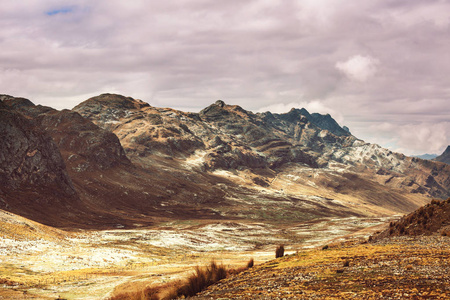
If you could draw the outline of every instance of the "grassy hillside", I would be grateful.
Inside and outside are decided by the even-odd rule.
[[[297,254],[274,260],[248,270],[234,277],[230,277],[213,286],[191,299],[351,299],[448,299],[450,295],[450,238],[437,236],[418,239],[410,237],[398,237],[394,239],[355,245],[331,245],[326,249],[319,249],[302,251]]]

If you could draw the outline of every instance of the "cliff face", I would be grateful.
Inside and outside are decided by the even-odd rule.
[[[49,208],[61,208],[80,200],[67,171],[65,163],[55,143],[49,134],[37,126],[35,122],[0,101],[0,132],[2,143],[0,143],[0,207],[30,216],[34,214],[50,214]]]

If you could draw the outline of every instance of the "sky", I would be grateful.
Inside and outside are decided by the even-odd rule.
[[[292,108],[306,108],[309,112],[329,113],[342,125],[348,126],[356,137],[408,155],[443,152],[450,142],[450,0],[382,0],[360,1],[326,0],[167,0],[163,1],[139,0],[128,1],[116,0],[2,0],[0,8],[0,93],[29,99],[35,103],[60,109],[73,107],[84,100],[102,93],[116,93],[143,100],[154,106],[197,112],[219,99],[255,112],[287,112]]]

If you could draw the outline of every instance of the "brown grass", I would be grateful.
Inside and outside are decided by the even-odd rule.
[[[188,297],[193,296],[213,284],[230,275],[238,274],[254,266],[254,261],[252,258],[245,267],[234,269],[227,269],[224,265],[219,265],[213,261],[207,267],[196,267],[193,274],[183,281],[179,280],[161,285],[142,288],[142,286],[136,285],[134,287],[131,285],[127,288],[135,291],[120,293],[109,298],[109,300],[169,300],[184,297]]]
[[[217,265],[213,260],[208,267],[201,268],[196,266],[195,273],[188,277],[187,281],[184,285],[180,286],[177,290],[177,297],[183,296],[188,297],[193,296],[207,287],[217,282],[222,279],[226,278],[227,274],[226,268],[222,265]]]

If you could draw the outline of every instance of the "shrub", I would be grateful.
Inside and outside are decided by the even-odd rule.
[[[253,257],[252,260],[251,258],[247,264],[247,268],[252,268],[254,266],[254,262]]]
[[[284,245],[280,245],[276,248],[275,255],[276,253],[276,258],[283,257],[284,255]]]

